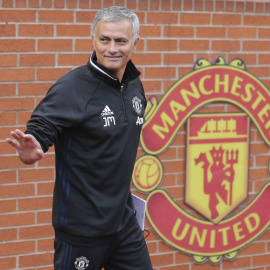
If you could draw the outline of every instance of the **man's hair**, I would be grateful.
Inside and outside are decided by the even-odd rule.
[[[139,20],[137,15],[132,11],[124,7],[117,6],[114,6],[110,7],[99,10],[95,16],[92,27],[92,33],[95,39],[95,34],[97,25],[99,21],[103,20],[104,21],[118,21],[126,19],[130,21],[132,26],[132,29],[133,43],[139,35]]]

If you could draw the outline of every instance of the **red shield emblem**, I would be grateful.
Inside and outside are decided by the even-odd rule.
[[[248,195],[248,173],[249,151],[249,117],[243,113],[228,113],[224,114],[195,114],[190,117],[188,121],[187,144],[187,159],[185,195],[185,202],[205,217],[217,224],[244,200]]]

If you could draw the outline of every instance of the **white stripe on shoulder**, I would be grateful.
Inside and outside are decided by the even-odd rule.
[[[90,56],[90,64],[96,68],[98,70],[112,79],[116,81],[117,81],[117,78],[115,78],[111,76],[107,73],[101,69],[96,65],[94,64]]]

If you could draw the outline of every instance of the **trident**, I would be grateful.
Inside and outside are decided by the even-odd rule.
[[[226,163],[231,165],[230,166],[230,167],[233,171],[233,164],[239,163],[238,162],[238,156],[239,152],[238,149],[235,151],[231,150],[229,153],[229,150],[226,151]],[[230,184],[230,200],[229,204],[231,207],[232,203],[232,197],[233,179],[231,179]],[[229,155],[230,153],[230,158],[229,159]]]

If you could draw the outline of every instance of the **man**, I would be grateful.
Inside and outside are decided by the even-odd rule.
[[[139,41],[139,21],[136,14],[123,7],[111,7],[99,11],[95,17],[92,28],[92,37],[95,50],[86,66],[79,67],[59,79],[49,90],[46,96],[34,111],[31,118],[27,124],[27,129],[25,133],[19,130],[11,131],[13,140],[7,138],[7,142],[16,148],[22,161],[27,164],[31,164],[43,158],[44,154],[51,145],[55,144],[56,168],[56,176],[53,203],[53,224],[55,231],[55,248],[54,263],[55,269],[62,269],[99,270],[103,267],[107,270],[148,270],[152,269],[149,255],[143,235],[135,218],[130,189],[130,182],[138,146],[142,121],[146,104],[143,88],[139,78],[140,73],[135,67],[130,59]]]

